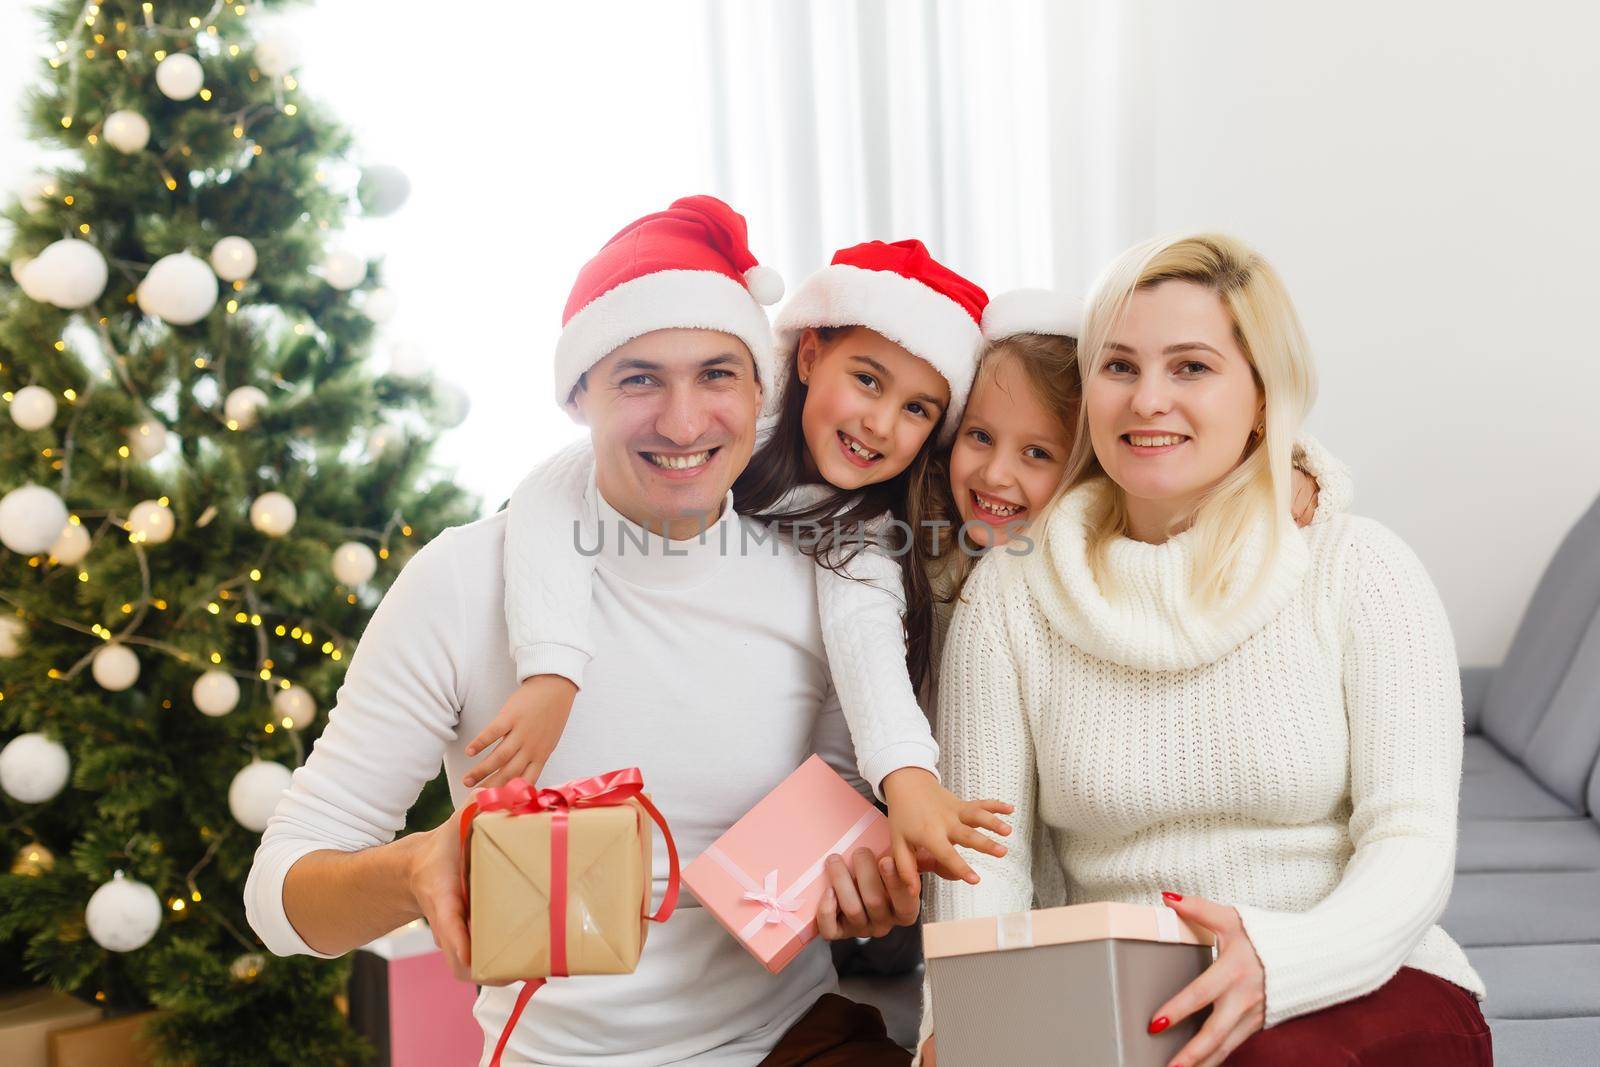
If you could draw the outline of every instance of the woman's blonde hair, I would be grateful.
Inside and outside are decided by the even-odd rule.
[[[1234,338],[1251,367],[1264,403],[1264,433],[1251,436],[1239,464],[1206,494],[1189,520],[1194,539],[1192,594],[1199,607],[1216,608],[1228,597],[1249,529],[1265,513],[1271,517],[1268,552],[1275,552],[1289,524],[1293,442],[1316,393],[1315,370],[1303,328],[1281,278],[1260,254],[1240,240],[1222,234],[1202,233],[1150,240],[1123,253],[1101,276],[1089,301],[1080,356],[1084,382],[1091,382],[1102,366],[1135,292],[1169,281],[1187,281],[1215,292],[1232,319]],[[1111,541],[1128,531],[1125,495],[1113,482],[1099,513],[1091,516],[1090,559],[1100,581],[1106,581],[1105,556]],[[1090,447],[1086,409],[1078,418],[1074,452]],[[1089,461],[1074,482],[1106,475],[1098,460]]]

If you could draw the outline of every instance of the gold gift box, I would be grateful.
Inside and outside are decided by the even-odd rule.
[[[646,913],[652,884],[653,824],[637,801],[567,811],[566,975],[628,974],[636,968],[645,940]],[[517,814],[497,811],[477,814],[471,826],[469,879],[472,976],[478,982],[497,983],[551,976],[551,845],[553,812]]]

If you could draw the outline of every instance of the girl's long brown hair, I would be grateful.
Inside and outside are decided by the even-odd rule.
[[[935,461],[939,432],[948,413],[943,414],[908,467],[894,478],[855,491],[832,489],[823,500],[807,508],[779,508],[788,492],[807,481],[806,446],[801,420],[807,389],[799,378],[798,360],[791,360],[775,431],[734,483],[735,507],[740,514],[775,527],[781,534],[792,536],[802,528],[821,528],[825,533],[813,543],[811,538],[794,538],[801,549],[819,565],[837,573],[872,541],[865,534],[867,525],[886,513],[909,526],[913,533],[908,544],[879,542],[900,562],[906,598],[905,625],[908,673],[917,688],[929,673],[933,627],[933,597],[925,539],[917,534],[917,516],[923,513],[937,482],[947,485]],[[815,330],[825,347],[835,343],[856,327],[826,327]]]

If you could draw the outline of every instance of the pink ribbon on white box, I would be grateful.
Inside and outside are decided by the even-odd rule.
[[[744,899],[760,905],[762,910],[739,932],[740,939],[749,941],[765,926],[782,923],[798,934],[805,935],[814,916],[809,916],[802,920],[796,914],[800,904],[799,898],[823,872],[828,856],[843,853],[882,815],[875,809],[866,812],[831,846],[823,851],[821,858],[809,867],[780,895],[776,891],[778,873],[776,869],[768,871],[760,884],[742,869],[716,845],[709,846],[704,854],[724,870],[745,890]]]

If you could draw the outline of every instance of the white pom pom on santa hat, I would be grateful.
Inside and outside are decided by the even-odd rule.
[[[1023,288],[999,294],[990,300],[983,313],[982,328],[985,341],[992,342],[1020,334],[1037,334],[1063,336],[1078,339],[1082,333],[1083,303],[1077,296],[1058,291],[1038,288]]]
[[[752,297],[762,306],[771,306],[777,304],[783,297],[785,290],[785,283],[778,271],[766,265],[758,264],[743,272],[745,283]]]

